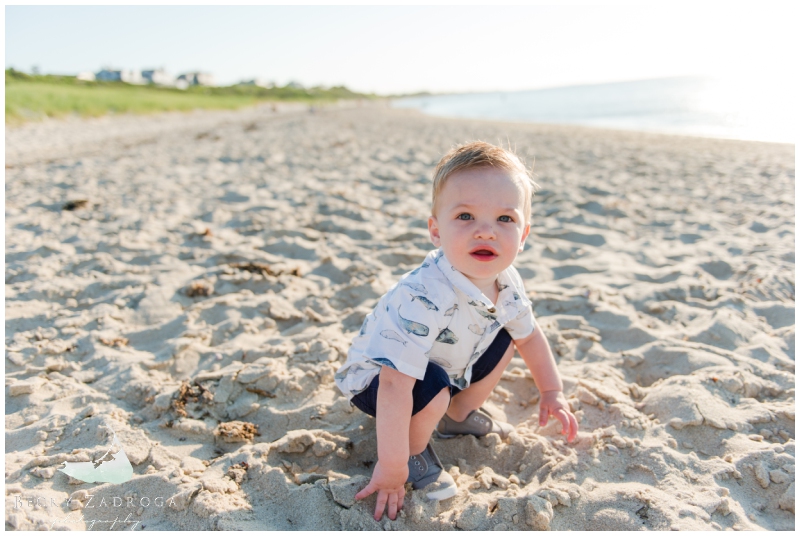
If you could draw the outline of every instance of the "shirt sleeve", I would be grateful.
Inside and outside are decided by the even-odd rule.
[[[531,301],[527,298],[522,279],[517,270],[512,265],[507,272],[513,284],[515,298],[519,299],[520,312],[504,326],[513,339],[517,340],[525,338],[533,333],[537,327],[535,319],[533,314]]]
[[[532,334],[536,328],[536,322],[532,310],[531,305],[523,306],[523,307],[520,313],[513,319],[504,326],[514,340],[522,339]]]
[[[370,339],[364,352],[363,357],[381,366],[388,366],[418,380],[423,380],[429,359],[427,354],[439,334],[439,322],[437,310],[442,311],[435,304],[409,287],[401,285],[395,288],[377,313],[377,318]]]

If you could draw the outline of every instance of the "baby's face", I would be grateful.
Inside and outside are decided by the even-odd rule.
[[[482,167],[458,172],[449,177],[438,197],[434,215],[429,218],[429,229],[432,242],[437,247],[441,246],[447,258],[455,268],[461,272],[481,289],[494,282],[497,275],[511,265],[522,248],[531,226],[525,223],[523,209],[524,193],[505,170],[489,167]]]

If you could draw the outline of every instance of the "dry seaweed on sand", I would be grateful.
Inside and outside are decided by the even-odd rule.
[[[255,436],[261,435],[258,432],[258,425],[250,423],[238,421],[229,421],[231,422],[220,423],[214,431],[214,435],[226,442],[245,442],[253,440]]]
[[[301,272],[299,267],[287,268],[274,268],[266,263],[256,262],[243,262],[241,263],[231,263],[230,266],[237,269],[254,273],[259,273],[263,275],[276,276],[286,274],[301,277]]]
[[[276,396],[275,394],[265,390],[254,387],[246,387],[245,390],[252,393],[265,397],[270,398],[275,398]],[[246,358],[246,354],[244,354],[242,359]]]
[[[201,281],[196,281],[187,286],[184,290],[184,294],[188,297],[206,297],[211,295],[214,291],[213,286],[207,282]]]
[[[117,337],[109,338],[101,337],[97,340],[103,344],[110,347],[114,347],[121,348],[127,346],[129,342],[127,338],[123,337]]]
[[[63,205],[62,209],[68,211],[73,211],[87,207],[89,201],[85,199],[81,199],[77,200],[71,200],[67,202]]]
[[[236,464],[229,466],[226,475],[237,484],[241,484],[246,477],[246,473],[250,466],[247,462],[243,461]]]
[[[213,395],[210,391],[200,384],[191,385],[188,381],[184,381],[181,385],[178,391],[177,396],[172,402],[172,407],[179,416],[184,417],[189,417],[186,408],[187,403],[209,403],[213,401]]]

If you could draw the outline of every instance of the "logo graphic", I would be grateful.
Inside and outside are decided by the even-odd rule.
[[[112,428],[112,445],[104,455],[89,462],[65,462],[65,467],[58,470],[76,479],[89,483],[101,482],[119,484],[127,482],[132,479],[133,469],[121,444],[117,439],[115,433]]]

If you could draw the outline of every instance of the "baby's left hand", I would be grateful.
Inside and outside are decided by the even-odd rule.
[[[567,441],[571,442],[577,434],[578,428],[578,424],[576,418],[571,412],[568,404],[561,390],[555,390],[553,391],[546,391],[541,393],[539,423],[540,426],[545,426],[548,420],[551,415],[559,420],[562,426],[562,434],[567,435]]]

